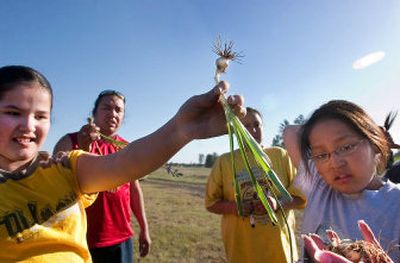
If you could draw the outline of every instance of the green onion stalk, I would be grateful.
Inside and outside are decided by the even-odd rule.
[[[269,203],[266,194],[266,192],[276,199],[278,205],[278,209],[281,213],[285,222],[288,232],[289,237],[291,262],[293,262],[292,236],[282,204],[293,200],[290,194],[284,186],[277,175],[271,168],[270,160],[260,145],[247,130],[236,115],[232,111],[227,102],[225,96],[221,93],[220,101],[224,109],[227,125],[230,147],[231,162],[233,173],[233,185],[235,193],[235,199],[239,216],[244,216],[242,205],[241,193],[237,177],[236,165],[234,156],[235,146],[235,138],[238,145],[240,154],[254,188],[267,213],[272,224],[281,227],[274,210]],[[222,44],[221,39],[218,37],[214,45],[213,51],[219,56],[216,61],[216,69],[214,79],[217,85],[220,81],[221,74],[225,73],[231,61],[241,62],[242,54],[233,51],[234,44],[232,41]],[[262,177],[267,183],[267,189],[264,190],[257,180],[250,163],[255,163],[255,167],[259,170]],[[253,220],[250,220],[253,227]],[[250,219],[253,219],[251,214]]]
[[[114,139],[110,136],[108,136],[104,134],[99,131],[97,132],[101,138],[116,146],[117,148],[121,149],[127,146],[128,144],[127,142],[119,141]],[[87,120],[89,124],[92,124],[94,120],[93,119],[92,117],[88,117]],[[99,148],[98,148],[98,152],[99,150],[100,154],[102,154]],[[99,146],[96,144],[97,147]]]

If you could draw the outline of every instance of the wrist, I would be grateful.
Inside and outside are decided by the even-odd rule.
[[[175,134],[175,138],[177,143],[181,145],[185,145],[191,141],[193,140],[193,139],[184,122],[185,121],[179,121],[179,117],[175,116],[166,124],[167,128],[170,132],[168,135],[169,137],[174,134]]]

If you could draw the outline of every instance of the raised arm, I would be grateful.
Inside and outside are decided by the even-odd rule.
[[[290,125],[285,128],[285,129],[283,133],[283,138],[284,144],[286,148],[292,161],[296,168],[299,168],[301,157],[299,141],[299,133],[301,126],[299,125]]]
[[[82,155],[79,159],[77,170],[79,183],[82,191],[88,193],[105,190],[127,182],[136,180],[148,174],[162,165],[186,144],[194,139],[202,139],[217,136],[226,133],[226,123],[223,109],[219,102],[219,95],[227,91],[229,85],[225,82],[220,82],[217,86],[205,94],[194,96],[185,102],[173,118],[155,132],[131,143],[128,146],[114,154],[103,156],[98,156],[87,154]],[[239,96],[232,96],[227,99],[234,111],[238,114],[245,114],[245,110],[243,106],[243,98]]]

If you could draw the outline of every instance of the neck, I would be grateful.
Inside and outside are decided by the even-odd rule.
[[[11,173],[17,173],[27,168],[32,162],[36,157],[35,155],[35,157],[28,161],[24,160],[25,161],[19,161],[11,163],[4,165],[0,165],[0,169]]]
[[[383,186],[383,182],[381,178],[376,175],[375,175],[367,186],[366,189],[369,190],[377,190]]]

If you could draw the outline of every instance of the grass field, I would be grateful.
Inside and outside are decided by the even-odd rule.
[[[165,172],[165,169],[160,169],[149,175],[141,183],[145,199],[145,203],[152,241],[152,248],[150,254],[145,258],[139,258],[136,255],[136,262],[155,262],[159,263],[168,262],[226,262],[220,232],[220,216],[209,213],[204,207],[204,196],[205,186],[209,172],[208,168],[181,168],[178,170],[184,174],[182,177],[173,177]],[[134,218],[133,223],[136,233],[138,233],[138,227]],[[137,241],[135,241],[135,251],[137,248]],[[137,250],[134,254],[138,255]],[[299,217],[302,213],[298,213]]]

